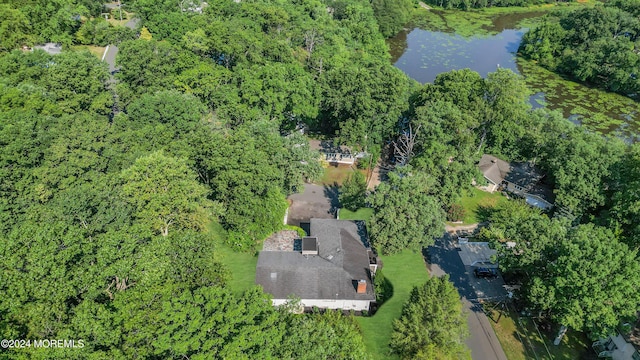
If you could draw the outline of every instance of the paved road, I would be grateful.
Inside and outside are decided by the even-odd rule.
[[[470,332],[470,336],[466,342],[471,351],[472,358],[475,360],[507,360],[506,356],[490,324],[488,319],[477,302],[477,296],[475,288],[478,284],[473,284],[469,272],[469,268],[464,266],[450,237],[447,235],[442,239],[438,239],[434,246],[428,248],[429,264],[430,273],[435,276],[441,276],[445,274],[449,274],[451,280],[459,291],[464,310],[468,312],[468,323]]]
[[[104,56],[104,60],[109,66],[109,74],[113,74],[116,69],[115,64],[116,54],[117,56],[118,51],[118,47],[114,45],[109,45],[107,52]]]

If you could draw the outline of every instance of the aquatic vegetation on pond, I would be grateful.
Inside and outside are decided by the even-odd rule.
[[[640,103],[627,97],[593,88],[568,80],[541,67],[532,62],[517,58],[516,52],[526,29],[518,30],[525,24],[531,24],[539,20],[540,16],[553,9],[562,9],[578,5],[536,7],[533,12],[528,8],[491,8],[480,11],[416,10],[413,23],[409,24],[405,30],[388,40],[393,64],[420,83],[432,82],[438,74],[454,69],[470,68],[484,76],[498,67],[507,67],[523,75],[532,92],[531,103],[533,107],[547,106],[552,109],[560,110],[567,119],[590,130],[605,134],[613,134],[631,141],[640,141]]]
[[[632,99],[618,94],[605,91],[574,82],[539,66],[533,62],[518,58],[517,62],[519,71],[523,75],[528,86],[536,91],[544,93],[544,100],[549,108],[560,110],[567,119],[575,114],[582,125],[591,130],[605,134],[611,133],[629,140],[636,139],[640,130],[640,104]]]

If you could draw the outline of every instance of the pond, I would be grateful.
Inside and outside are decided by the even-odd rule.
[[[567,80],[530,62],[517,58],[516,53],[523,36],[527,29],[518,27],[519,23],[541,16],[544,12],[529,12],[497,16],[476,26],[457,23],[449,27],[453,21],[448,17],[452,12],[430,10],[429,21],[409,26],[388,41],[393,64],[412,78],[422,83],[433,82],[438,74],[456,69],[469,68],[484,76],[500,67],[510,69],[522,75],[534,94],[530,100],[533,107],[547,106],[552,109],[561,111],[566,118],[591,130],[606,134],[613,134],[629,141],[640,141],[640,106],[636,101],[620,95],[599,90]]]

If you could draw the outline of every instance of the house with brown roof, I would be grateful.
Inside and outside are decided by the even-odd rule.
[[[300,300],[300,305],[308,309],[314,308],[362,311],[369,311],[370,305],[375,299],[372,277],[376,269],[376,263],[369,248],[364,223],[330,219],[310,219],[310,236],[299,239],[300,246],[294,246],[293,251],[260,251],[256,272],[256,284],[261,285],[266,293],[271,294],[273,306],[278,306],[288,303],[292,297]]]
[[[552,189],[541,182],[545,175],[531,162],[513,163],[507,162],[492,155],[484,154],[480,160],[478,167],[489,184],[479,188],[489,192],[493,192],[501,188],[511,193],[524,197],[528,204],[544,209],[549,209],[553,207],[553,194]]]

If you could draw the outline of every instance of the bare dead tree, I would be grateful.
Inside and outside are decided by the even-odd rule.
[[[113,300],[113,293],[111,292],[111,288],[115,286],[115,290],[120,291],[120,292],[124,291],[128,288],[136,284],[135,282],[127,283],[129,281],[128,277],[123,278],[121,279],[117,276],[116,276],[105,290],[111,300]]]
[[[415,155],[413,151],[415,144],[415,140],[418,133],[421,127],[421,124],[414,132],[411,125],[408,125],[408,130],[404,131],[393,144],[394,148],[394,154],[396,161],[398,165],[405,165],[410,162],[411,158]]]
[[[320,36],[316,30],[317,29],[311,29],[307,31],[304,33],[305,48],[306,52],[307,50],[308,58],[310,58],[316,45],[322,44],[323,40],[323,39],[321,35]]]

